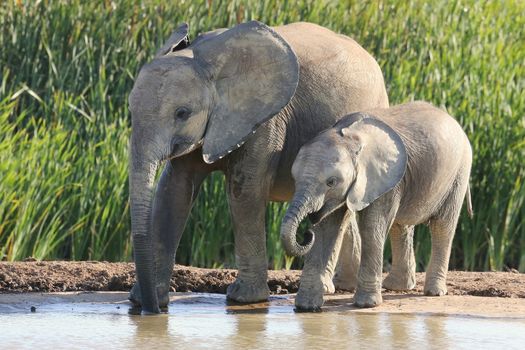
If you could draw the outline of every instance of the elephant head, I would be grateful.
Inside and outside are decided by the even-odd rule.
[[[181,156],[202,146],[202,155],[205,162],[212,163],[241,146],[257,127],[279,112],[290,100],[295,92],[299,77],[299,68],[296,55],[284,39],[266,25],[253,21],[238,25],[231,29],[208,33],[200,37],[191,45],[188,39],[188,28],[185,24],[173,33],[151,62],[142,67],[129,97],[129,105],[132,117],[132,133],[130,143],[130,166],[129,171],[132,231],[137,276],[140,287],[143,311],[158,313],[154,259],[150,231],[151,204],[156,170],[161,161]]]
[[[293,164],[292,172],[295,182],[295,193],[281,227],[281,239],[287,253],[297,256],[307,254],[314,242],[313,232],[310,231],[307,244],[299,244],[296,239],[297,227],[307,215],[316,223],[346,203],[349,210],[359,211],[365,208],[380,196],[393,188],[402,178],[406,169],[407,159],[406,149],[399,135],[385,123],[377,119],[358,113],[347,117],[338,122],[334,127],[322,133],[301,148]]]

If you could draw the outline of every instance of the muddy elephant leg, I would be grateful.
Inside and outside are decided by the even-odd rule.
[[[325,291],[330,292],[334,291],[333,283],[331,281],[340,248],[343,238],[343,234],[346,228],[342,224],[345,217],[346,209],[344,206],[328,216],[316,226],[313,229],[315,236],[315,242],[310,252],[306,255],[303,269],[300,281],[300,286],[295,301],[296,308],[302,310],[316,311],[320,309],[323,304],[323,295]]]
[[[390,272],[383,282],[383,287],[392,290],[410,290],[414,288],[416,283],[416,266],[413,246],[414,226],[393,225],[390,231],[390,235],[392,250],[392,267]]]
[[[175,260],[175,254],[194,200],[207,173],[202,171],[196,171],[186,157],[172,160],[166,166],[162,173],[157,186],[152,209],[152,234],[156,271],[156,282],[159,304],[160,308],[166,310],[169,300],[170,281]],[[133,303],[140,305],[140,289],[137,282],[131,290],[129,298]]]
[[[355,212],[347,211],[342,224],[342,228],[346,226],[346,230],[344,231],[343,238],[333,280],[336,289],[350,291],[354,291],[357,285],[357,277],[360,263],[361,245],[361,239],[358,231]]]

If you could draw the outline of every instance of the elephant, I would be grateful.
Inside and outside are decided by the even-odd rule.
[[[352,39],[311,23],[295,23],[272,28],[256,21],[239,24],[230,29],[221,29],[199,35],[192,43],[188,38],[188,24],[181,25],[169,38],[153,59],[141,68],[128,98],[132,122],[129,165],[131,227],[137,280],[128,298],[146,314],[157,313],[167,309],[171,276],[176,252],[187,219],[202,182],[213,170],[225,173],[228,200],[234,229],[235,253],[238,274],[236,280],[227,290],[228,299],[240,302],[253,302],[268,299],[265,212],[267,201],[286,201],[292,198],[294,184],[291,174],[292,163],[300,147],[318,133],[348,113],[367,108],[388,107],[388,98],[381,69],[373,57]],[[338,231],[341,223],[337,222],[324,228]],[[154,179],[160,165],[164,167],[157,183]]]
[[[408,281],[398,273],[408,266],[414,269],[405,273],[416,275],[412,245],[414,225],[428,224],[431,230],[432,250],[425,280],[424,293],[433,297],[447,294],[446,279],[452,242],[463,202],[466,197],[468,213],[473,216],[469,182],[472,159],[472,151],[468,138],[456,120],[445,112],[425,102],[412,102],[388,108],[372,109],[351,114],[341,119],[332,127],[322,132],[301,148],[292,166],[292,173],[295,183],[295,193],[281,224],[281,239],[286,251],[295,256],[308,254],[301,279],[307,278],[314,281],[309,283],[318,287],[297,293],[296,302],[297,309],[315,310],[323,306],[323,296],[318,273],[324,267],[312,266],[307,261],[320,261],[319,255],[326,254],[340,237],[341,232],[316,232],[316,225],[340,216],[343,209],[356,213],[361,243],[361,259],[354,302],[357,307],[374,307],[382,303],[381,292],[384,242],[389,232],[392,240],[393,265],[389,284],[399,283],[404,286]],[[314,225],[305,234],[305,242],[298,244],[296,237],[298,225],[308,215]],[[316,237],[323,235],[324,249],[317,247]]]

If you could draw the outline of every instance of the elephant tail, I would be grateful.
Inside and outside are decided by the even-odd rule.
[[[466,197],[467,207],[467,211],[470,218],[472,219],[474,214],[473,212],[472,203],[471,197],[470,184],[467,185],[467,190],[465,195]]]

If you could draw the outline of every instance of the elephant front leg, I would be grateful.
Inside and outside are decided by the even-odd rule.
[[[361,239],[357,225],[355,212],[347,211],[345,218],[342,225],[347,227],[343,235],[343,241],[341,245],[339,257],[337,261],[337,266],[335,270],[335,274],[333,280],[336,289],[348,291],[354,291],[357,285],[357,279],[360,262],[361,246]]]
[[[174,159],[167,164],[158,182],[153,204],[151,225],[156,271],[156,284],[160,310],[166,311],[168,306],[171,277],[175,261],[175,254],[194,200],[206,173],[196,172],[192,170],[184,159]],[[141,306],[140,286],[136,282],[130,293],[129,299],[135,304]]]
[[[267,270],[268,266],[266,252],[265,211],[265,200],[253,198],[249,200],[237,197],[230,192],[230,206],[234,229],[236,262],[238,269],[238,274],[235,282],[227,288],[227,298],[236,302],[249,303],[267,300],[270,293],[267,282]]]
[[[414,226],[409,226],[393,225],[390,231],[390,235],[392,248],[392,267],[390,272],[383,282],[383,286],[387,289],[392,290],[410,290],[414,288],[416,284],[416,265],[413,247]]]
[[[297,310],[314,311],[318,311],[324,303],[323,296],[324,292],[333,293],[335,290],[332,280],[334,274],[334,270],[343,239],[343,234],[346,227],[343,223],[346,210],[346,208],[340,208],[326,218],[316,226],[314,230],[315,236],[315,242],[310,252],[306,255],[303,270],[300,281],[300,287],[296,297],[295,303]]]
[[[359,307],[365,308],[379,306],[382,302],[381,290],[384,245],[388,231],[392,224],[398,205],[392,205],[390,201],[385,198],[380,198],[360,213],[359,222],[359,230],[361,237],[362,246],[361,255],[361,261],[358,276],[358,284],[354,298],[354,304]]]

